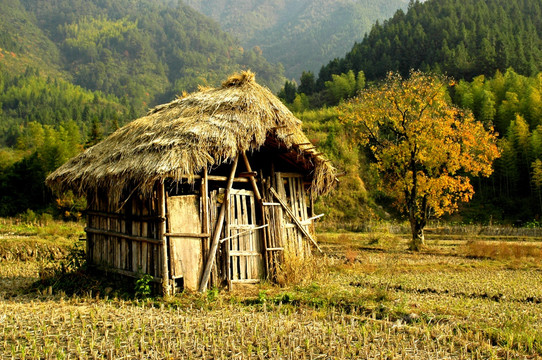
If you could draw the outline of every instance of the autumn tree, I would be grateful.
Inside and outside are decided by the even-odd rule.
[[[391,73],[380,87],[372,87],[361,92],[359,96],[341,106],[341,121],[349,126],[361,145],[366,146],[374,158],[374,164],[380,177],[380,187],[396,200],[395,205],[408,215],[412,231],[411,250],[419,250],[424,243],[424,228],[430,216],[438,217],[456,210],[459,202],[469,201],[474,193],[469,176],[489,176],[492,172],[492,163],[499,155],[495,134],[492,127],[484,128],[483,124],[474,120],[472,113],[451,105],[447,92],[447,84],[445,79],[419,72],[411,72],[410,78],[404,79],[399,75]]]

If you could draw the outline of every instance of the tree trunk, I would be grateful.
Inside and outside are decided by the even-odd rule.
[[[425,241],[423,229],[424,229],[424,224],[421,223],[415,219],[410,218],[410,221],[412,234],[412,238],[410,243],[409,244],[409,250],[416,251],[420,251],[425,245]]]

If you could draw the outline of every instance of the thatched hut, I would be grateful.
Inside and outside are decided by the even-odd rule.
[[[257,84],[252,73],[244,72],[231,77],[218,88],[204,89],[155,108],[146,115],[117,130],[107,138],[69,161],[50,175],[46,181],[49,186],[59,191],[71,190],[87,196],[87,258],[92,266],[130,276],[146,273],[162,284],[164,292],[169,293],[171,289],[205,289],[210,283],[215,286],[257,282],[266,277],[272,279],[285,252],[305,257],[317,245],[314,239],[314,197],[330,190],[336,181],[334,168],[303,134],[300,121],[267,89]]]

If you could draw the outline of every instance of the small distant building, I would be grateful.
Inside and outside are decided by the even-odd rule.
[[[162,284],[164,293],[185,289],[204,291],[207,286],[234,286],[240,283],[254,283],[266,278],[273,280],[285,252],[303,257],[311,253],[311,247],[318,247],[314,239],[314,198],[332,189],[336,181],[335,169],[303,134],[300,121],[267,89],[257,84],[252,72],[243,72],[228,79],[220,88],[204,89],[153,109],[145,116],[122,127],[101,142],[72,159],[48,176],[45,183],[59,191],[72,190],[87,197],[87,258],[90,266],[129,276],[149,275]]]

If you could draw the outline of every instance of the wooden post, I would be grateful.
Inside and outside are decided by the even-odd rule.
[[[255,196],[256,199],[261,206],[262,199],[254,176],[249,176],[249,179],[251,183]],[[246,154],[245,152],[242,152],[242,156],[245,164],[246,169],[248,173],[252,173],[252,170]]]
[[[239,156],[237,155],[234,160],[228,180],[223,203],[221,207],[213,235],[211,247],[203,275],[200,284],[199,289],[200,293],[206,290],[210,274],[215,258],[224,221],[225,217],[225,213],[228,206],[230,192],[237,167],[238,160]]]
[[[274,188],[270,187],[270,191],[272,194],[279,202],[284,209],[289,215],[293,220],[294,222],[301,231],[314,245],[319,251],[320,253],[324,253],[323,252],[317,243],[314,239],[303,226],[299,220],[288,206],[277,193]]]
[[[167,247],[166,224],[166,220],[164,220],[159,223],[159,227],[158,236],[161,241],[162,249],[161,255],[162,259],[162,289],[163,295],[170,295],[170,288],[169,279]],[[166,217],[166,203],[164,185],[163,181],[158,183],[158,187],[157,192],[159,204],[159,216],[165,219]]]
[[[201,183],[201,197],[202,219],[202,234],[209,234],[210,229],[209,209],[208,186],[208,180],[207,167],[205,167],[202,178]],[[206,261],[209,255],[209,242],[210,236],[208,235],[202,239],[203,243],[203,261]]]

